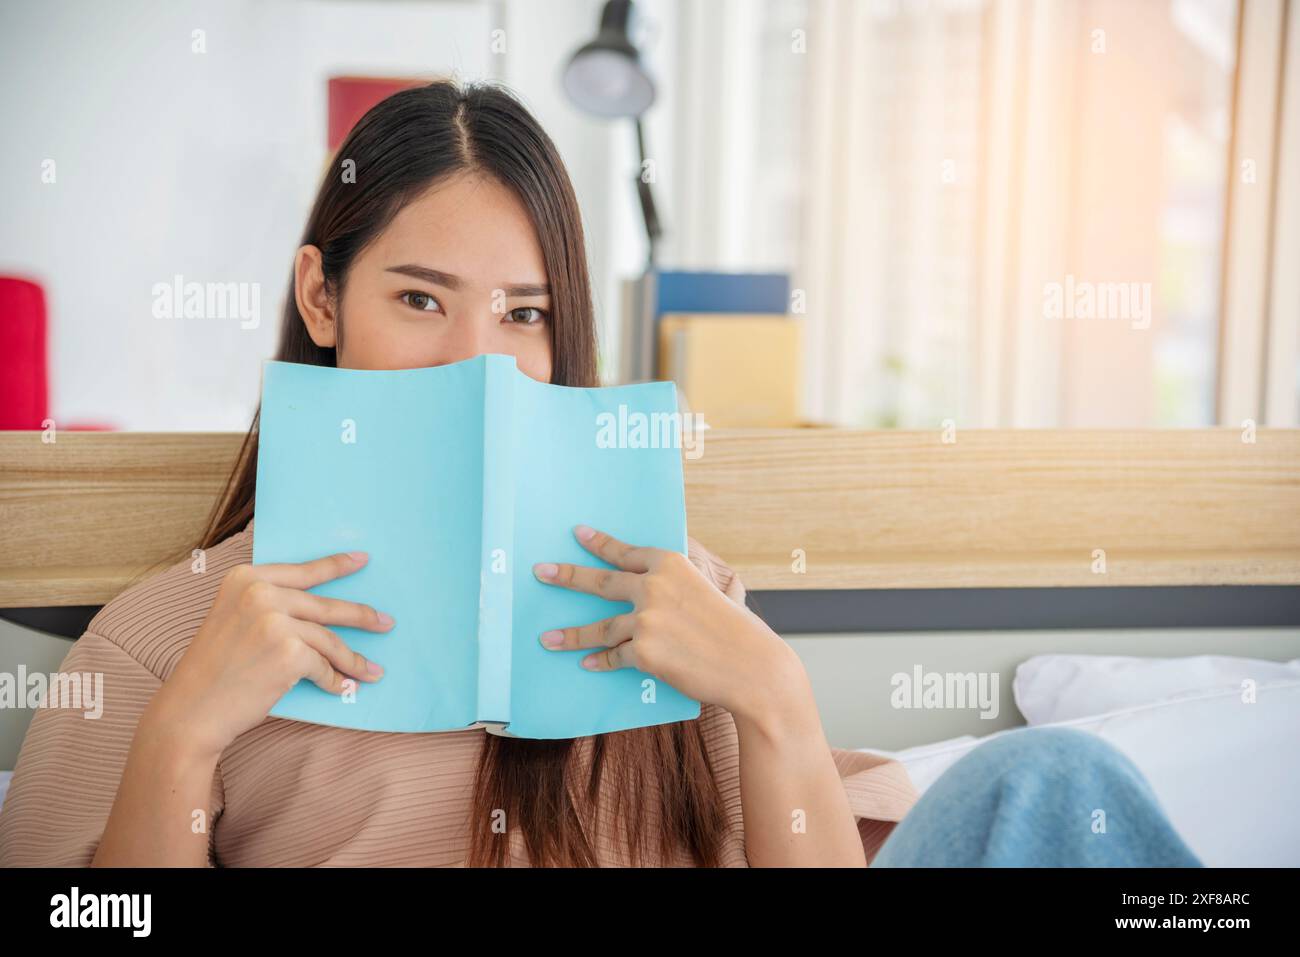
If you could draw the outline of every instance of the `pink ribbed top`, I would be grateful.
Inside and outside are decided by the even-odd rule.
[[[211,789],[209,863],[214,866],[462,866],[468,855],[472,789],[485,733],[482,729],[430,734],[363,732],[269,717],[231,744],[221,757]],[[206,573],[194,575],[187,560],[128,589],[104,607],[64,658],[60,671],[104,673],[102,717],[88,721],[79,709],[38,709],[27,733],[0,816],[0,866],[83,866],[91,862],[109,814],[137,722],[153,694],[170,675],[204,619],[227,570],[252,558],[252,522],[243,530],[208,551]],[[901,763],[865,752],[831,749],[869,860],[918,796]],[[723,854],[724,866],[746,866],[737,733],[730,713],[705,703],[699,719],[729,824]],[[690,559],[731,599],[744,602],[744,588],[729,567],[692,540]],[[594,840],[600,865],[625,866],[630,858],[617,838],[619,828],[601,828]],[[673,859],[655,862],[669,867],[693,863],[684,849]],[[529,864],[521,841],[514,842],[512,864]],[[578,741],[579,761],[588,757],[593,738]]]

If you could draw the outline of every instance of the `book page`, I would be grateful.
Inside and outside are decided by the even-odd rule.
[[[363,602],[393,616],[397,624],[386,634],[341,627],[334,629],[353,648],[386,668],[380,682],[357,682],[355,696],[332,695],[302,680],[270,710],[272,716],[365,730],[410,732],[464,729],[475,723],[478,674],[479,567],[483,486],[484,358],[480,358],[437,368],[383,371],[354,370],[267,361],[264,372],[254,532],[254,564],[306,561],[341,551],[366,550],[371,558],[362,570],[311,589],[312,593]]]
[[[691,719],[699,716],[699,703],[640,671],[589,672],[579,664],[588,651],[554,652],[542,647],[538,638],[544,630],[586,624],[630,610],[632,606],[542,583],[531,572],[537,562],[564,562],[609,568],[579,545],[571,529],[584,523],[632,544],[687,552],[681,441],[676,434],[677,404],[674,384],[665,382],[593,389],[570,388],[539,383],[520,374],[516,380],[515,453],[517,482],[515,491],[513,633],[509,735],[537,738],[567,738]]]

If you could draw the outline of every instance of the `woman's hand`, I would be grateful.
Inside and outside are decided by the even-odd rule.
[[[186,753],[200,759],[215,759],[237,736],[261,723],[275,703],[304,677],[332,695],[357,687],[353,679],[374,683],[382,676],[382,668],[349,648],[328,626],[346,626],[386,633],[394,624],[392,618],[367,605],[313,594],[306,589],[360,570],[369,558],[364,552],[335,554],[308,562],[236,566],[226,575],[207,617],[173,672],[154,697],[141,720],[154,728],[165,728],[169,739],[183,743]]]
[[[774,708],[808,692],[806,675],[796,654],[758,616],[726,597],[682,554],[667,550],[629,545],[585,526],[578,526],[574,533],[585,549],[614,566],[615,570],[567,564],[542,563],[534,566],[535,576],[546,583],[633,604],[632,611],[590,624],[543,633],[541,643],[552,650],[590,649],[596,652],[582,659],[583,666],[596,671],[633,667],[654,676],[693,698],[721,706],[739,719],[772,715]]]
[[[865,866],[865,853],[854,816],[819,719],[807,675],[794,651],[752,612],[725,596],[688,558],[676,552],[632,546],[580,525],[574,533],[587,550],[615,566],[614,570],[563,564],[538,564],[533,571],[542,581],[634,605],[633,611],[594,623],[543,634],[542,644],[555,649],[592,649],[582,663],[597,670],[635,666],[698,700],[721,706],[735,718],[739,749],[740,783],[746,854],[751,866]],[[807,823],[797,831],[791,827],[795,819]]]

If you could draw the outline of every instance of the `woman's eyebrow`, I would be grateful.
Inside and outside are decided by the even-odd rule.
[[[413,264],[405,264],[386,268],[386,271],[402,274],[454,290],[460,290],[464,284],[460,277],[429,267]],[[501,287],[506,295],[514,297],[545,296],[551,295],[549,284],[526,284],[507,284]]]

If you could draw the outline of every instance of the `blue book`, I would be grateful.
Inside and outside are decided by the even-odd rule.
[[[656,273],[657,289],[656,318],[666,313],[787,313],[790,305],[790,285],[788,275],[781,273],[742,273],[662,271]]]
[[[254,524],[254,563],[303,562],[341,551],[366,550],[371,560],[359,571],[310,589],[313,593],[365,603],[396,618],[388,633],[335,628],[352,648],[385,667],[379,682],[358,681],[354,695],[332,695],[303,679],[272,707],[269,715],[340,727],[388,732],[433,732],[474,728],[524,738],[570,738],[698,718],[699,703],[637,669],[590,673],[579,662],[592,650],[551,652],[538,642],[544,630],[586,624],[632,610],[633,606],[543,583],[531,571],[536,562],[562,562],[610,568],[578,544],[572,528],[583,523],[629,543],[687,553],[680,422],[674,383],[658,382],[607,388],[576,388],[540,383],[519,371],[512,356],[485,355],[445,366],[391,371],[352,370],[267,360],[264,364]]]

